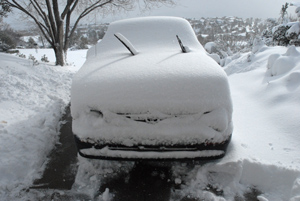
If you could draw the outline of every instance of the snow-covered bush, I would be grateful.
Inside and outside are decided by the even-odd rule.
[[[41,57],[41,61],[44,62],[48,63],[49,62],[48,58],[45,54]]]
[[[22,54],[16,54],[21,58],[26,58],[26,55],[25,55],[21,53]]]
[[[279,55],[281,54],[273,54],[269,56],[267,66],[267,74],[268,72],[270,76],[275,76],[282,75],[288,72],[292,69],[299,64],[298,59],[300,55],[300,52],[297,51],[295,47],[296,46],[290,46],[285,54]]]
[[[220,64],[221,60],[229,56],[230,55],[232,55],[231,49],[227,47],[221,43],[220,43],[217,41],[213,42],[210,42],[206,43],[204,47],[206,51],[210,54],[210,56]]]
[[[287,38],[291,40],[292,39],[298,39],[299,33],[300,33],[300,29],[299,22],[294,22],[296,23],[293,23],[291,27],[287,30],[286,34],[285,34]]]
[[[300,46],[300,22],[291,22],[287,24],[282,24],[277,26],[273,28],[273,39],[274,45],[285,46],[291,45]]]
[[[37,46],[37,42],[32,38],[34,37],[30,37],[28,40],[27,44],[28,48],[36,48]]]
[[[289,29],[290,27],[289,25],[285,25],[281,24],[282,25],[279,25],[273,28],[272,33],[273,37],[273,41],[275,45],[283,46],[287,46],[289,43],[289,41],[287,37],[286,38],[286,33]]]
[[[253,39],[252,53],[254,54],[260,50],[261,48],[265,46],[265,44],[261,37],[255,37],[254,41]]]
[[[272,34],[274,45],[284,46],[291,45],[300,46],[300,22],[291,22],[289,23],[283,23],[279,25],[274,27],[272,31]],[[295,11],[298,17],[300,16],[300,7],[297,7]]]
[[[265,21],[266,25],[266,29],[263,31],[262,36],[263,41],[264,39],[265,44],[269,46],[269,45],[273,45],[273,33],[272,31],[274,27],[278,25],[278,23],[276,19],[274,18],[269,18]]]
[[[298,22],[294,22],[296,23],[293,23],[291,27],[287,30],[286,35],[286,37],[290,40],[289,43],[291,45],[300,46],[300,37],[299,39],[300,35],[299,37],[300,31],[300,23]]]
[[[207,43],[206,43],[204,47],[206,51],[210,54],[218,52],[217,51],[217,44],[214,42],[209,42]]]
[[[39,64],[35,57],[34,56],[30,54],[28,58],[30,61],[31,59],[33,63],[31,64],[34,66]]]
[[[6,51],[10,49],[10,46],[0,40],[0,52]]]

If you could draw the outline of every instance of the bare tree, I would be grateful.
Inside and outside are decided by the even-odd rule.
[[[285,5],[282,5],[282,7],[280,11],[280,15],[279,22],[282,24],[286,24],[288,20],[288,14],[287,10],[289,5],[289,3],[285,3]]]
[[[5,17],[7,13],[11,11],[11,9],[9,5],[4,1],[6,0],[0,0],[0,19],[2,19],[3,15]]]
[[[129,11],[133,9],[136,4],[141,5],[145,9],[162,4],[174,4],[173,0],[142,0],[141,4],[139,0],[0,0],[2,4],[19,10],[34,21],[37,25],[48,42],[54,50],[56,58],[56,65],[65,66],[67,49],[69,48],[70,39],[71,39],[76,29],[78,24],[81,20],[92,12],[98,10],[103,14],[112,13],[118,11]],[[75,23],[71,25],[71,19]]]

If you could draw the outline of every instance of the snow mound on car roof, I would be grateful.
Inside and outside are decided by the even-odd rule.
[[[195,35],[193,30],[188,21],[182,18],[174,17],[143,17],[141,18],[135,18],[122,20],[111,23],[102,41],[95,46],[90,49],[87,54],[87,58],[100,55],[98,54],[109,54],[116,53],[118,49],[125,53],[127,52],[124,46],[115,38],[114,33],[120,33],[126,37],[133,45],[139,52],[152,51],[153,48],[157,49],[156,53],[167,51],[164,49],[176,49],[181,50],[177,40],[176,35],[178,35],[182,41],[184,45],[189,47],[189,49],[201,49],[205,51],[204,49],[198,41]]]

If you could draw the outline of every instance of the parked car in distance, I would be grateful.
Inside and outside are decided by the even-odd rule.
[[[175,17],[144,17],[117,21],[110,24],[108,29],[102,41],[88,51],[86,61],[79,71],[74,75],[71,92],[71,113],[73,120],[72,128],[79,153],[83,157],[99,159],[147,159],[151,160],[164,159],[215,159],[223,157],[230,141],[233,129],[232,122],[232,103],[227,76],[223,69],[211,58],[207,54],[199,42],[189,22],[184,19]]]

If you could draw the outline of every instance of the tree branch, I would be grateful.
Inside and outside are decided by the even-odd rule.
[[[37,0],[30,0],[30,1],[34,8],[37,12],[39,16],[43,19],[44,22],[45,20],[44,15],[42,13],[43,11],[39,5],[36,1]]]
[[[97,4],[102,0],[98,1],[87,8],[81,13],[75,22],[73,27],[70,33],[70,35],[71,37],[74,33],[80,20],[88,14],[97,8],[102,7],[107,4],[112,2],[114,0],[109,0],[101,4],[97,5]]]
[[[46,0],[46,5],[48,12],[48,19],[51,29],[51,35],[53,38],[53,42],[55,41],[56,29],[57,31],[56,26],[53,15],[51,8],[51,4],[49,0]]]
[[[67,14],[68,13],[70,9],[72,4],[73,4],[75,0],[68,0],[67,5],[66,5],[64,10],[61,15],[61,19],[64,19]],[[77,1],[78,3],[78,0]]]

